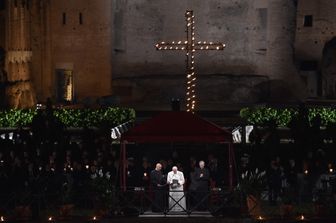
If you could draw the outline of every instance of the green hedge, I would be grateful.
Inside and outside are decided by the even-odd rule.
[[[135,113],[134,109],[122,108],[115,108],[109,107],[109,108],[93,110],[94,109],[62,109],[54,110],[54,115],[67,127],[82,127],[87,126],[92,127],[109,126],[113,126],[121,124],[125,122],[135,120]],[[33,118],[38,112],[34,109],[23,110],[15,109],[10,109],[12,110],[0,111],[0,127],[10,127],[29,126],[32,122]]]
[[[270,120],[275,120],[278,126],[288,126],[293,117],[298,113],[297,109],[291,108],[285,108],[281,109],[268,107],[260,107],[258,108],[243,108],[240,112],[240,116],[249,124],[258,125],[262,126],[267,124]],[[332,123],[336,123],[336,108],[319,107],[321,108],[308,108],[309,113],[308,114],[309,120],[312,120],[316,115],[320,115],[322,121],[322,125],[327,125]]]

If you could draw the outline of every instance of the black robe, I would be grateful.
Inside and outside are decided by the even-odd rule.
[[[196,183],[196,202],[197,202],[196,206],[198,210],[206,210],[208,205],[207,206],[208,200],[207,196],[208,196],[210,174],[208,169],[206,168],[201,169],[196,167],[194,175]],[[200,175],[203,174],[202,176]]]
[[[194,175],[197,186],[197,190],[200,191],[208,191],[209,181],[210,177],[209,170],[206,168],[201,169],[196,167]],[[201,174],[203,174],[202,178],[201,175]]]
[[[164,177],[161,172],[162,171],[152,170],[150,175],[151,183],[153,189],[154,195],[154,197],[152,205],[152,211],[155,212],[163,212],[164,208],[165,200],[164,201],[165,194],[165,190],[164,184],[165,186],[165,181]]]

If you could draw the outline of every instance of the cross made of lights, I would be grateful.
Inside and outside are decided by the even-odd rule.
[[[185,14],[186,20],[186,30],[187,40],[183,41],[161,42],[156,44],[156,50],[179,50],[186,51],[186,63],[187,85],[186,96],[187,102],[186,107],[188,112],[194,112],[196,101],[196,94],[195,90],[196,86],[195,63],[195,59],[194,55],[197,50],[224,50],[225,44],[217,42],[218,43],[202,41],[195,42],[195,36],[194,29],[195,31],[194,18],[193,11],[187,10]]]

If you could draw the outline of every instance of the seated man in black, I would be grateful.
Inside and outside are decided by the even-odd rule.
[[[209,171],[206,167],[205,169],[205,163],[204,161],[200,161],[199,164],[199,168],[195,168],[194,178],[196,182],[196,188],[197,186],[196,193],[196,198],[197,202],[196,206],[198,207],[197,210],[203,211],[207,210],[207,208],[208,198],[207,198],[209,191],[209,180],[210,176]]]
[[[161,172],[162,166],[160,163],[157,163],[155,169],[151,171],[150,177],[153,190],[154,194],[154,198],[152,206],[152,211],[155,212],[162,212],[164,211],[165,197],[165,192],[166,180]]]

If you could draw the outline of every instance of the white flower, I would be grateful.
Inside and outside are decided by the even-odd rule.
[[[108,171],[105,175],[107,179],[110,179],[111,177],[110,173]]]
[[[100,169],[98,173],[100,177],[103,177],[104,175],[102,169]]]

